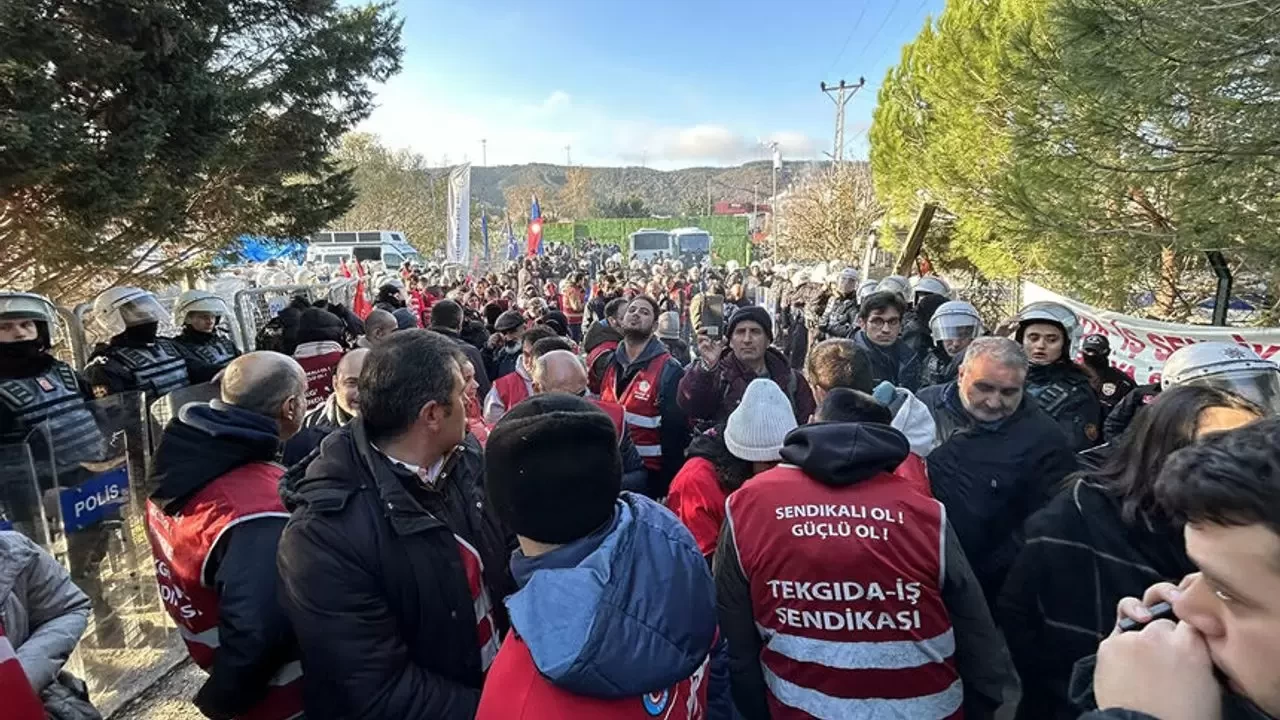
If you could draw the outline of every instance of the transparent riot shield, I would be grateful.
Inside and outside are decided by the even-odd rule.
[[[159,445],[160,438],[164,428],[170,420],[176,417],[183,406],[193,402],[207,402],[219,396],[220,389],[218,384],[210,382],[180,388],[154,400],[146,397],[149,421],[148,436],[148,445],[150,452],[154,454]]]
[[[32,489],[25,497],[30,509],[14,523],[24,523],[69,572],[73,581],[89,597],[92,609],[87,629],[67,669],[87,682],[96,706],[106,714],[186,657],[181,642],[163,606],[155,578],[154,565],[145,527],[145,472],[149,458],[145,401],[140,393],[113,395],[86,405],[86,414],[60,416],[33,429],[22,448],[0,452],[4,459],[26,454]]]

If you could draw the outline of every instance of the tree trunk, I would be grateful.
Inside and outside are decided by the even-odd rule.
[[[1158,318],[1168,321],[1175,321],[1177,297],[1178,269],[1177,254],[1172,246],[1164,246],[1161,251],[1160,262],[1160,272],[1153,312]]]

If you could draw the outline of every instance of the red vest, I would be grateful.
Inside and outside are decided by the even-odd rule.
[[[844,488],[819,484],[793,465],[782,465],[758,475],[728,498],[727,514],[744,574],[748,578],[755,618],[765,645],[760,657],[774,719],[820,717],[891,717],[931,720],[962,718],[963,691],[954,660],[954,634],[941,594],[943,575],[944,510],[940,503],[904,487],[904,478],[885,472]]]
[[[623,408],[617,404],[596,399],[589,400],[607,415],[608,415],[614,426],[620,443],[622,442],[625,425],[625,412]]]
[[[618,341],[606,341],[592,349],[588,355],[586,365],[589,377],[589,387],[593,393],[600,394],[603,375],[595,375],[596,363],[606,354],[615,351],[618,345]]]
[[[926,460],[917,454],[911,451],[905,460],[895,469],[894,473],[904,479],[910,487],[920,492],[926,497],[933,498],[930,481],[928,476]]]
[[[458,545],[463,567],[467,577],[468,587],[473,600],[474,611],[477,624],[477,639],[480,650],[481,670],[486,672],[492,664],[499,650],[499,640],[490,597],[483,580],[483,562],[477,550],[469,543],[455,534],[455,539]]]
[[[504,641],[486,680],[475,720],[507,720],[511,718],[526,720],[594,720],[605,718],[612,720],[651,720],[656,717],[671,720],[700,720],[706,716],[708,677],[708,660],[704,662],[693,675],[669,688],[639,697],[606,699],[578,695],[555,686],[539,673],[528,648],[514,631]]]
[[[512,372],[498,378],[493,383],[493,387],[502,403],[504,410],[508,411],[530,395],[530,389],[523,375],[518,372]]]
[[[157,578],[166,609],[176,623],[193,660],[206,671],[212,666],[219,643],[219,611],[217,590],[207,583],[204,575],[206,562],[222,534],[239,523],[263,517],[289,517],[278,496],[278,482],[285,469],[272,463],[251,463],[235,469],[205,485],[186,502],[180,515],[169,516],[151,501],[147,501],[147,530],[156,566]],[[301,665],[296,661],[283,665],[268,683],[272,686],[264,699],[242,717],[248,720],[280,720],[297,716],[303,712]]]
[[[611,362],[602,379],[601,400],[622,406],[625,412],[625,418],[632,440],[647,469],[655,472],[661,470],[662,460],[660,429],[662,420],[659,395],[662,371],[670,355],[664,352],[649,361],[647,365],[634,376],[620,396],[617,392],[617,362]]]
[[[307,379],[306,402],[309,411],[323,404],[333,390],[333,379],[338,364],[343,356],[343,352],[332,352],[319,355],[295,358],[305,371]]]
[[[46,714],[42,701],[32,687],[30,681],[16,655],[15,649],[6,635],[3,626],[0,624],[0,697],[4,698],[6,709],[4,717],[11,720],[46,720]]]

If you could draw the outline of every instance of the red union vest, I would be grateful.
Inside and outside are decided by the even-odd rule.
[[[617,392],[617,379],[618,366],[616,362],[611,362],[603,377],[600,400],[618,405],[624,409],[626,424],[630,430],[631,437],[647,469],[655,472],[661,470],[662,457],[660,431],[661,424],[660,391],[661,374],[670,355],[665,351],[649,361],[647,365],[634,376],[620,396]]]
[[[618,345],[618,341],[606,341],[592,349],[588,355],[586,365],[589,377],[589,386],[592,392],[600,395],[603,373],[597,374],[596,367],[599,360],[607,354],[615,351]]]
[[[905,486],[904,478],[884,472],[849,487],[830,487],[817,482],[795,466],[785,464],[759,475],[729,497],[726,511],[744,574],[748,578],[755,618],[765,645],[760,657],[773,718],[842,717],[886,717],[934,720],[963,718],[963,688],[953,659],[955,644],[949,616],[942,600],[944,511],[941,504]]]
[[[338,365],[344,354],[341,350],[319,354],[299,356],[295,355],[295,359],[305,371],[307,379],[306,401],[308,411],[321,406],[333,391],[333,379]]]
[[[584,295],[582,291],[575,287],[569,285],[566,289],[563,295],[562,308],[567,320],[570,325],[581,325],[583,321],[585,301]],[[578,306],[576,310],[571,309],[571,304]],[[573,303],[568,302],[571,296],[573,299]]]
[[[191,497],[178,515],[169,516],[153,502],[147,501],[147,531],[153,553],[160,590],[166,609],[176,623],[193,660],[206,671],[212,666],[219,643],[218,597],[215,588],[205,582],[205,565],[221,535],[237,524],[264,517],[289,517],[278,496],[277,486],[284,469],[272,463],[251,463],[240,467],[208,483]],[[300,715],[303,710],[301,665],[296,661],[283,665],[270,681],[271,688],[265,698],[241,717],[245,720],[282,720]]]
[[[501,401],[505,411],[510,411],[516,404],[529,397],[531,389],[524,376],[519,372],[512,372],[498,378],[493,383],[493,388]]]
[[[617,404],[595,399],[588,399],[607,415],[613,423],[620,443],[622,442],[625,425],[625,412],[623,408]]]

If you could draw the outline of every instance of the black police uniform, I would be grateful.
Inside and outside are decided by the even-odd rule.
[[[190,384],[185,359],[173,340],[166,338],[157,338],[149,342],[135,340],[123,333],[112,338],[110,343],[95,350],[84,372],[96,397],[132,391],[140,391],[155,399]]]
[[[1102,408],[1090,384],[1089,375],[1067,359],[1048,365],[1034,365],[1030,367],[1026,381],[1026,391],[1037,403],[1059,426],[1068,437],[1071,449],[1078,452],[1097,444],[1101,436]]]
[[[1108,364],[1101,366],[1089,365],[1088,369],[1096,375],[1096,381],[1095,389],[1105,417],[1119,404],[1122,399],[1136,387],[1135,382],[1125,373]]]
[[[833,338],[848,338],[853,336],[857,329],[857,320],[859,308],[856,293],[833,296],[828,303],[819,328],[821,334],[820,339]]]
[[[185,326],[182,332],[172,339],[172,344],[185,361],[189,380],[193,384],[208,382],[221,370],[240,354],[238,349],[231,340],[216,333],[199,332],[190,326]]]

